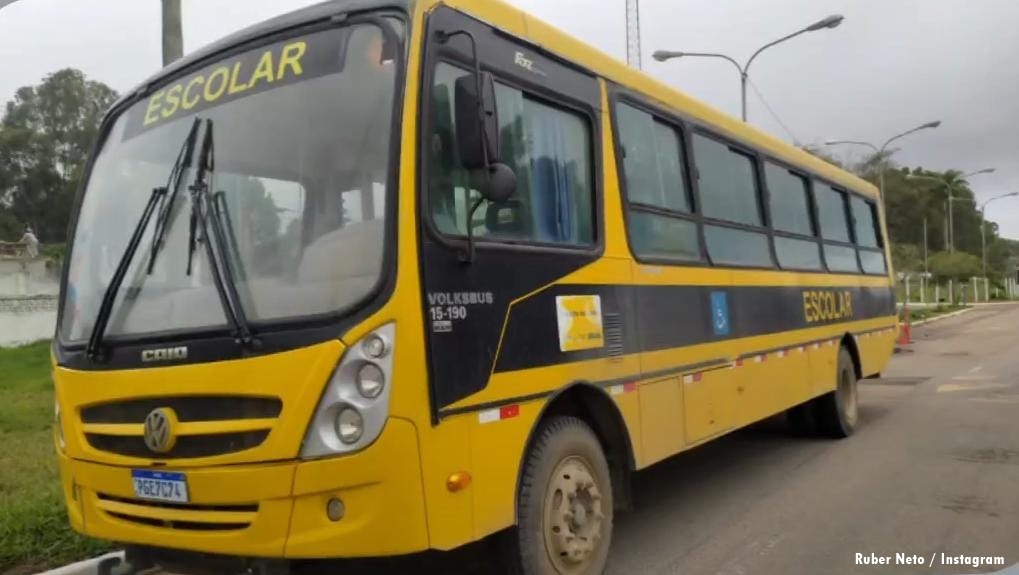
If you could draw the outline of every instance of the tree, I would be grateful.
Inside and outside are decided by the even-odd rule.
[[[945,209],[950,207],[951,211],[947,215],[954,249],[977,254],[981,252],[980,217],[973,193],[963,173],[958,170],[948,170],[944,172],[931,172],[919,171],[915,174],[922,177],[917,183],[924,191],[943,204],[947,201],[948,197],[954,198],[949,205],[942,205],[939,210],[942,215],[946,214]]]
[[[982,263],[980,258],[974,255],[962,252],[938,252],[929,258],[930,271],[940,283],[947,280],[966,281],[973,277],[981,274]]]
[[[79,70],[65,69],[48,75],[38,86],[21,87],[8,103],[0,125],[0,212],[7,212],[0,220],[13,218],[21,225],[32,225],[41,240],[47,242],[64,242],[73,196],[81,180],[82,172],[102,115],[116,100],[117,94],[105,84],[88,80]]]
[[[889,169],[885,176],[885,192],[884,196],[888,231],[893,243],[905,243],[922,247],[924,242],[923,223],[926,216],[928,223],[928,248],[932,245],[940,246],[942,242],[938,241],[941,236],[934,233],[941,230],[940,215],[932,206],[936,201],[927,191],[919,189],[913,181],[908,178],[909,170]]]
[[[994,281],[999,282],[1009,273],[1008,270],[1009,260],[1016,255],[1019,255],[1019,251],[1013,246],[1014,242],[997,238],[993,241],[988,243],[987,248],[987,264],[988,274]],[[989,225],[989,236],[991,230]]]
[[[0,205],[0,238],[8,238],[19,239],[24,230],[23,227],[9,210],[7,210],[4,206]]]
[[[922,249],[916,245],[908,244],[899,244],[893,243],[891,247],[891,253],[894,270],[898,272],[914,273],[924,271]]]

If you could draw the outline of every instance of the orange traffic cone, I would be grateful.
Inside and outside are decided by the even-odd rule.
[[[910,315],[908,307],[903,307],[903,319],[900,323],[899,339],[896,345],[909,345],[912,343],[911,336],[911,328]]]

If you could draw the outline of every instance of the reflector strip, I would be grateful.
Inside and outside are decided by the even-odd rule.
[[[699,382],[702,380],[702,373],[696,373],[692,374],[684,375],[683,380],[684,384],[689,384]]]
[[[519,415],[519,404],[513,404],[515,405],[504,406],[499,409],[499,419],[502,420],[515,417]]]
[[[483,424],[512,418],[518,416],[520,409],[519,404],[514,404],[494,409],[484,410],[479,413],[479,423]]]
[[[637,385],[634,381],[620,385],[614,385],[609,388],[610,395],[619,395],[637,390]]]

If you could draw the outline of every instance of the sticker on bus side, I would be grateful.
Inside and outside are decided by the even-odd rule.
[[[565,352],[599,348],[604,347],[604,339],[600,296],[594,295],[579,295],[575,296],[556,296],[557,321],[560,350]]]
[[[711,295],[712,323],[713,331],[716,336],[729,336],[730,330],[728,299],[726,292],[722,291],[713,291]]]
[[[334,30],[293,38],[251,50],[225,59],[176,80],[154,92],[129,110],[123,139],[127,140],[177,118],[195,114],[222,104],[291,84],[342,71],[344,56],[340,50],[347,33]]]

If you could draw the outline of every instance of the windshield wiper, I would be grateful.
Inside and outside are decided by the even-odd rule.
[[[201,123],[200,118],[196,117],[193,122],[184,144],[180,151],[168,178],[166,188],[168,195],[164,195],[156,221],[148,265],[147,274],[152,275],[157,256],[162,249],[170,217],[183,181],[186,170],[191,167],[193,154],[199,127]]]
[[[207,178],[211,179],[215,169],[215,158],[212,119],[206,119],[206,128],[199,156],[195,179],[190,188],[192,206],[189,237],[187,273],[191,275],[193,255],[199,241],[204,243],[214,282],[224,311],[233,326],[236,341],[247,348],[258,349],[262,343],[254,337],[236,286],[236,282],[227,249],[228,245],[219,211],[212,206]],[[209,233],[210,226],[215,240],[210,242]]]
[[[235,230],[234,229],[227,200],[225,191],[221,190],[212,194],[212,201],[215,217],[221,221],[224,225],[224,230],[230,242],[230,251],[232,254],[232,262],[236,262],[237,268],[237,274],[243,282],[246,277]]]
[[[165,205],[169,186],[173,186],[173,194],[177,193],[185,166],[189,165],[200,120],[196,119],[191,130],[181,147],[170,173],[167,187],[154,188],[128,243],[119,261],[108,286],[104,293],[86,348],[86,356],[93,361],[101,359],[102,340],[109,322],[118,291],[122,285],[127,272],[149,223],[158,206],[162,202],[163,206],[157,226],[152,255],[153,261],[165,229],[165,217],[169,212],[169,206]],[[151,271],[152,261],[150,261],[149,274]]]

